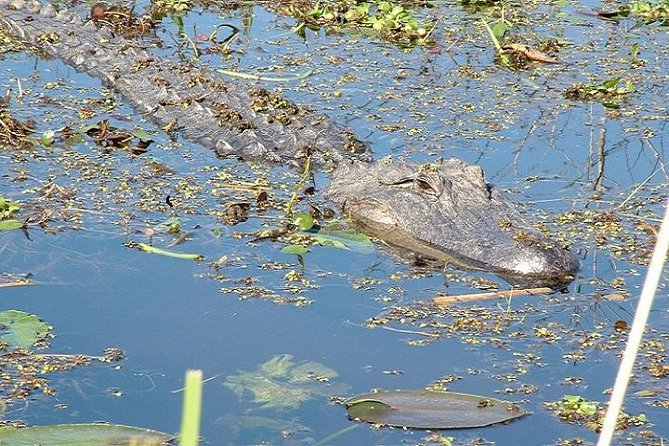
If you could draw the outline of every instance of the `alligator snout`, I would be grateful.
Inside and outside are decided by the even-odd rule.
[[[574,275],[580,267],[580,263],[574,254],[569,250],[556,246],[547,247],[520,245],[516,247],[515,252],[498,265],[499,270],[493,271],[504,277],[513,284],[532,287],[541,286],[547,286],[553,288],[560,288],[572,281]]]
[[[493,272],[514,284],[535,287],[540,286],[561,287],[570,282],[580,263],[573,254],[532,227],[502,194],[486,182],[482,170],[454,158],[441,164],[426,167],[408,163],[383,163],[367,164],[355,163],[341,166],[334,172],[332,182],[325,192],[326,197],[337,203],[348,216],[363,226],[365,231],[388,242],[429,257],[468,268]]]

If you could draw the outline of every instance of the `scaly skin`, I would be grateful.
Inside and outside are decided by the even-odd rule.
[[[63,61],[77,70],[98,78],[107,86],[117,91],[138,111],[162,126],[175,126],[184,137],[213,149],[221,156],[234,156],[247,161],[269,164],[301,165],[307,153],[311,153],[311,164],[318,168],[331,168],[346,158],[356,158],[366,161],[372,161],[368,148],[356,140],[350,131],[343,129],[326,116],[298,106],[265,90],[246,83],[220,79],[212,72],[185,64],[174,64],[157,60],[137,44],[113,34],[108,30],[67,11],[56,12],[52,6],[20,0],[0,0],[0,24],[19,40],[36,47],[43,53]]]
[[[175,125],[185,138],[211,148],[220,156],[233,156],[252,162],[300,166],[308,155],[314,168],[335,169],[325,194],[370,233],[389,242],[427,256],[471,268],[495,272],[513,283],[535,286],[541,285],[559,286],[570,280],[579,263],[570,252],[555,244],[533,228],[495,188],[487,184],[480,168],[455,159],[436,167],[427,168],[407,163],[372,163],[369,149],[324,115],[297,106],[260,88],[241,82],[223,81],[209,71],[188,65],[158,61],[138,45],[65,11],[56,12],[52,6],[15,0],[0,0],[0,24],[19,40],[39,48],[41,52],[61,60],[78,70],[101,79],[103,83],[117,91],[140,112],[162,126]]]
[[[470,268],[494,272],[515,284],[558,287],[572,280],[571,275],[578,270],[579,263],[572,253],[556,244],[532,227],[497,189],[486,183],[481,167],[469,165],[458,159],[451,159],[439,165],[420,166],[408,163],[377,163],[370,165],[355,163],[344,163],[333,173],[331,183],[324,195],[342,208],[344,213],[361,224],[365,231],[391,243],[432,258]]]

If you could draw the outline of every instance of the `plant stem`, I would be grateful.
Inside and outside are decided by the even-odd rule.
[[[181,427],[181,431],[179,443],[180,446],[197,446],[199,441],[199,434],[201,413],[202,391],[202,370],[189,370],[186,372]]]
[[[292,216],[292,208],[294,204],[297,199],[299,192],[305,183],[308,177],[310,170],[310,155],[306,159],[304,169],[302,174],[300,178],[293,191],[293,193],[285,208],[286,219],[290,220]]]

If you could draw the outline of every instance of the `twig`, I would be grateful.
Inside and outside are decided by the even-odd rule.
[[[510,298],[518,296],[528,295],[545,294],[553,291],[551,288],[543,287],[538,288],[518,289],[507,290],[492,292],[467,294],[463,295],[453,296],[440,295],[433,298],[433,303],[437,305],[449,305],[462,302],[479,301],[503,297],[504,298]]]
[[[0,288],[12,287],[25,286],[34,285],[34,283],[28,280],[19,280],[19,281],[0,283]]]
[[[622,209],[637,193],[640,190],[650,181],[659,170],[655,169],[645,180],[634,188],[632,192],[628,195],[623,202],[618,205],[618,209]]]
[[[400,329],[395,328],[386,326],[381,326],[383,329],[395,332],[407,334],[411,334],[423,336],[428,337],[439,337],[439,334],[434,333],[417,331]]]

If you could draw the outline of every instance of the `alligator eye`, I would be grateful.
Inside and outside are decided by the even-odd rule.
[[[431,178],[422,176],[414,178],[414,184],[416,184],[419,189],[428,194],[437,197],[437,198],[441,196],[444,190],[444,185],[442,177],[435,178]]]
[[[415,184],[421,189],[436,194],[437,191],[435,191],[431,184],[427,181],[423,179],[418,178],[414,180]]]

